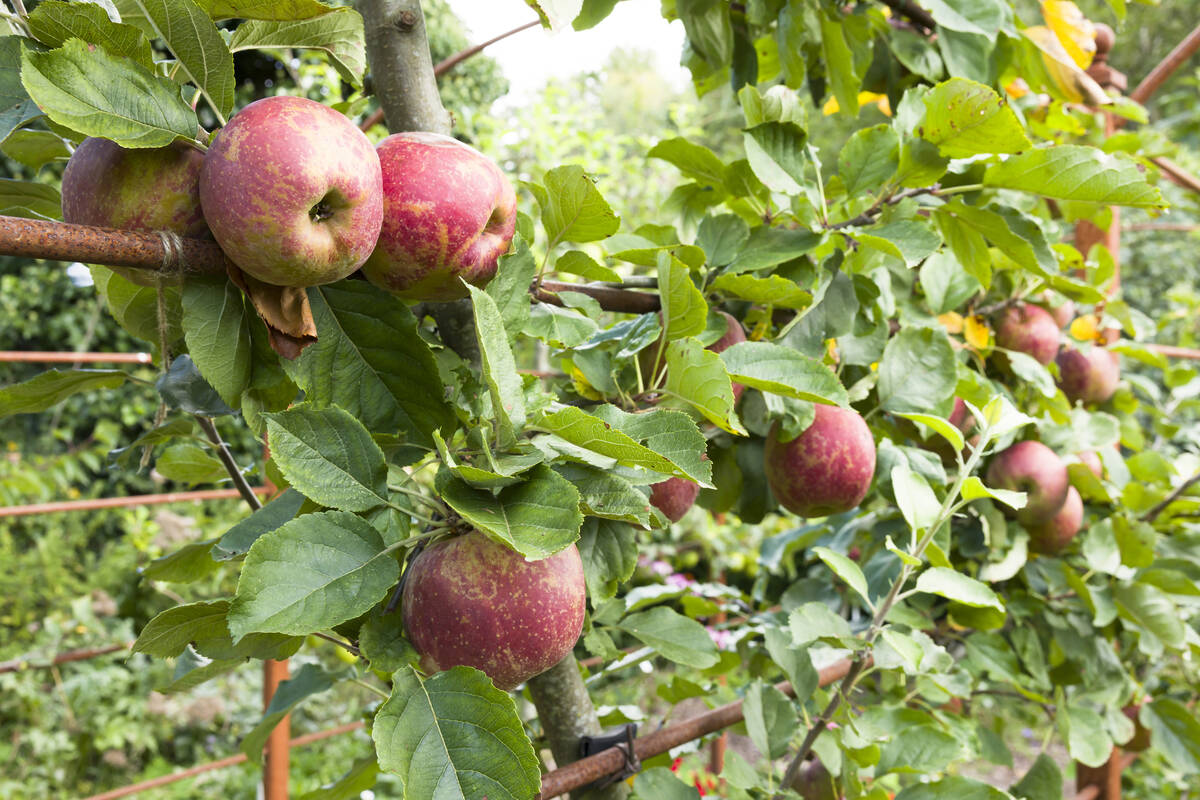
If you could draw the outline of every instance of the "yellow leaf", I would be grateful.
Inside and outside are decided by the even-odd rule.
[[[959,334],[963,332],[964,321],[962,315],[954,311],[950,311],[942,314],[937,317],[938,321],[946,330],[950,334]]]
[[[1042,0],[1041,6],[1043,18],[1056,35],[1068,55],[1079,69],[1086,69],[1092,63],[1096,49],[1095,41],[1096,31],[1095,26],[1071,0]]]
[[[991,331],[982,315],[971,315],[964,320],[964,338],[968,344],[979,350],[984,350],[990,347],[992,339]]]
[[[587,380],[582,372],[578,368],[573,367],[571,373],[572,381],[576,392],[581,396],[591,400],[602,400],[603,396],[600,392],[596,391]]]
[[[1069,326],[1069,332],[1072,337],[1080,341],[1089,341],[1097,339],[1099,335],[1099,324],[1096,315],[1092,314],[1085,314],[1074,319]]]
[[[886,116],[891,117],[892,113],[889,101],[886,95],[865,91],[861,91],[858,97],[860,107],[871,104],[876,104],[880,112]],[[823,115],[827,116],[835,114],[840,111],[840,106],[835,97],[830,97],[822,107],[822,111]]]
[[[1022,30],[1022,34],[1035,44],[1040,51],[1047,77],[1062,98],[1071,102],[1084,103],[1094,106],[1108,104],[1112,101],[1096,81],[1078,67],[1053,30],[1045,26],[1032,26]]]
[[[1014,99],[1019,99],[1029,94],[1029,86],[1023,78],[1018,77],[1004,87],[1006,94]]]

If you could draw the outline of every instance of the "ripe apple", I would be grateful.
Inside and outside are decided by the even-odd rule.
[[[812,760],[806,762],[800,769],[794,788],[803,800],[839,800],[833,778],[821,761],[814,756]]]
[[[461,536],[437,542],[418,555],[408,568],[402,596],[404,628],[420,656],[423,669],[433,672],[464,664],[482,670],[500,689],[509,690],[552,667],[572,650],[582,631],[586,599],[583,568],[579,551],[574,545],[548,558],[531,562],[476,530]]]
[[[775,424],[765,442],[764,471],[774,495],[783,507],[802,517],[824,516],[852,509],[860,503],[869,489],[875,469],[876,449],[871,431],[861,416],[854,410],[816,403],[814,422],[802,433],[787,443],[779,440],[779,423]]]
[[[1027,496],[1027,505],[1014,513],[1016,518],[1027,526],[1038,525],[1049,521],[1061,510],[1067,499],[1069,483],[1066,465],[1056,453],[1044,444],[1034,441],[1024,441],[1014,444],[994,457],[987,471],[987,485],[995,488],[1025,492]]]
[[[1057,305],[1053,304],[1053,294],[1048,291],[1041,294],[1038,303],[1049,312],[1060,329],[1068,326],[1077,314],[1077,307],[1074,301],[1067,299]]]
[[[1024,353],[1034,358],[1044,365],[1050,363],[1054,358],[1059,346],[1060,328],[1048,311],[1038,306],[1025,303],[1019,303],[1005,308],[995,323],[995,336],[997,345],[1003,348]]]
[[[1063,505],[1054,516],[1044,522],[1026,526],[1030,536],[1030,550],[1035,553],[1053,555],[1062,551],[1077,534],[1081,526],[1083,515],[1083,507],[1080,494],[1074,487],[1070,487]]]
[[[363,271],[368,279],[381,288],[408,299],[442,301],[465,297],[468,293],[460,278],[477,287],[486,284],[496,273],[498,258],[507,251],[516,227],[516,197],[512,185],[494,162],[473,148],[448,136],[424,132],[405,132],[386,137],[377,147],[383,174],[384,219],[380,237]]]
[[[383,213],[381,172],[377,155],[366,136],[342,114],[322,104],[301,97],[273,96],[246,105],[217,135],[204,158],[200,179],[200,198],[206,220],[225,254],[247,274],[265,283],[282,286],[312,286],[340,280],[358,269],[370,254],[379,235]]]
[[[137,231],[168,231],[186,237],[211,237],[199,203],[199,177],[204,158],[202,153],[181,143],[154,149],[126,149],[107,139],[89,137],[78,146],[67,164],[62,181],[62,205],[64,222]],[[111,267],[121,276],[139,285],[154,286],[159,273],[129,268]],[[178,283],[178,275],[167,278]]]
[[[1059,386],[1072,403],[1099,404],[1106,402],[1115,393],[1120,375],[1118,356],[1114,352],[1098,346],[1093,346],[1085,350],[1071,347],[1065,348],[1058,354]]]
[[[677,477],[673,477],[664,481],[651,485],[650,503],[660,511],[672,522],[678,522],[693,505],[700,491],[699,485],[692,481]]]

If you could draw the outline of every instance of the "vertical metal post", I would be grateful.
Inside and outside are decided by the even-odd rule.
[[[288,783],[290,736],[290,714],[281,720],[268,737],[263,769],[263,795],[266,800],[288,800]],[[279,684],[288,678],[289,670],[288,660],[279,661],[267,660],[263,662],[263,698],[264,710],[270,702]]]
[[[1114,748],[1107,762],[1098,767],[1089,767],[1076,761],[1076,789],[1077,793],[1084,791],[1087,787],[1095,787],[1098,791],[1097,800],[1121,800],[1121,774],[1123,767],[1120,749]]]

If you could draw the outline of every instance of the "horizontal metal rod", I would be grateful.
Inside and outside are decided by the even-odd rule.
[[[87,660],[127,649],[134,643],[131,641],[120,644],[114,644],[100,647],[62,652],[48,662],[42,662],[32,663],[23,659],[14,659],[0,663],[0,674],[10,673],[36,669],[46,669],[66,663]]]
[[[153,360],[151,353],[122,353],[47,351],[0,351],[0,362],[63,363],[78,363],[93,362],[135,364],[151,364]]]
[[[1200,360],[1200,349],[1187,348],[1183,347],[1152,343],[1147,343],[1142,346],[1148,350],[1158,353],[1167,357],[1181,358],[1195,360]]]
[[[248,759],[244,752],[233,756],[199,765],[180,771],[92,796],[85,800],[114,800],[166,785],[211,771],[243,763]],[[361,720],[295,738],[290,741],[291,747],[299,747],[345,733],[360,729],[365,725]]]
[[[1140,82],[1130,94],[1130,98],[1139,103],[1144,104],[1170,76],[1176,72],[1186,61],[1200,49],[1200,26],[1197,26]]]
[[[634,750],[639,760],[645,760],[678,746],[743,721],[744,715],[741,701],[736,701],[677,724],[662,728],[646,736],[634,739]],[[624,764],[624,755],[617,749],[611,748],[542,775],[542,789],[536,800],[549,800],[620,771]],[[819,686],[824,687],[842,679],[851,668],[851,660],[844,659],[819,671]],[[779,689],[790,695],[795,693],[787,682],[778,685]]]
[[[241,499],[240,493],[235,489],[217,489],[111,498],[102,498],[0,507],[0,518],[24,516],[60,512],[84,511],[123,507],[176,503],[180,502],[228,499]],[[260,495],[269,495],[275,490],[270,487],[254,487],[254,493]]]

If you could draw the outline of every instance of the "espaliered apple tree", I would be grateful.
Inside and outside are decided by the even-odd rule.
[[[650,663],[657,700],[740,700],[759,761],[726,758],[723,796],[958,798],[1060,797],[1063,775],[1048,754],[1009,790],[956,775],[962,763],[1012,763],[1005,732],[1028,724],[1090,766],[1136,735],[1131,705],[1164,772],[1182,782],[1200,772],[1200,727],[1187,703],[1196,675],[1200,538],[1177,516],[1196,506],[1186,435],[1162,421],[1156,440],[1140,434],[1154,373],[1123,381],[1119,353],[1162,367],[1135,342],[1141,320],[1111,289],[1114,253],[1070,244],[1075,220],[1106,221],[1108,206],[1163,209],[1144,128],[1106,139],[1103,112],[1144,122],[1141,106],[1095,89],[1081,105],[1096,29],[1069,3],[1046,3],[1044,26],[1000,0],[967,3],[683,2],[662,5],[688,34],[684,57],[699,93],[735,91],[743,117],[730,161],[700,141],[665,135],[646,155],[677,167],[681,179],[655,223],[629,228],[583,167],[551,164],[520,184],[489,154],[454,141],[429,68],[417,4],[362,3],[358,11],[319,4],[197,0],[94,5],[47,0],[3,17],[0,141],[20,130],[75,147],[61,186],[63,219],[163,233],[164,270],[132,276],[93,266],[97,289],[121,324],[156,347],[163,410],[128,453],[186,444],[206,481],[223,464],[236,486],[247,482],[213,425],[248,425],[271,450],[262,470],[281,491],[243,520],[147,567],[147,577],[184,581],[224,571],[232,593],[169,608],[142,629],[134,650],[176,660],[177,685],[193,686],[253,659],[284,658],[329,639],[356,657],[353,671],[306,667],[288,685],[288,710],[351,677],[366,688],[374,763],[412,798],[535,798],[549,743],[559,764],[577,757],[579,734],[599,728],[588,690],[633,706],[653,702],[629,664]],[[365,29],[375,87],[394,133],[372,145],[353,125],[362,103],[236,96],[232,53],[252,48],[311,48],[328,55],[349,90],[363,87]],[[0,414],[38,412],[70,394],[145,379],[119,370],[62,370],[0,390]],[[638,556],[663,552],[684,535],[736,543],[741,571],[663,578]],[[226,274],[200,274],[174,256],[176,238],[209,230],[229,261]],[[46,182],[6,181],[6,213],[58,217],[58,193]],[[1072,342],[1044,305],[1120,325],[1120,342]],[[601,25],[613,2],[533,4],[548,27]],[[694,797],[669,771],[652,767],[632,782],[639,797]],[[850,665],[839,686],[818,688],[817,669],[844,658]],[[269,713],[242,745],[253,759],[280,714]],[[824,113],[854,121],[849,138],[831,143]],[[367,788],[358,766],[332,792]],[[538,719],[519,713],[513,692],[533,699]],[[585,685],[576,658],[598,658]],[[533,370],[538,347],[553,368]]]

